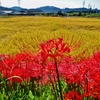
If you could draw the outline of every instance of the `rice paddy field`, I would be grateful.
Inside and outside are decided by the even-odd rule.
[[[61,37],[62,38],[70,44],[72,37],[74,37],[73,44],[79,40],[82,42],[80,48],[77,49],[73,54],[77,55],[76,54],[85,50],[86,52],[87,50],[87,54],[91,55],[92,53],[93,52],[99,49],[100,45],[100,19],[86,18],[71,18],[53,17],[37,17],[39,16],[31,17],[29,16],[25,17],[16,17],[4,18],[0,18],[0,54],[13,54],[11,55],[18,53],[24,49],[27,48],[33,52],[38,50],[38,44],[39,46],[40,42],[43,42],[49,39],[55,38],[56,39]]]

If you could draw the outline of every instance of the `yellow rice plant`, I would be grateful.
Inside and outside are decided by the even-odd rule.
[[[58,39],[57,38],[61,37],[70,44],[73,45],[78,41],[80,40],[82,41],[81,46],[75,51],[71,53],[74,55],[78,55],[76,54],[83,52],[81,51],[86,51],[88,56],[89,55],[90,55],[97,50],[99,50],[100,42],[100,19],[84,18],[71,18],[53,17],[48,17],[30,16],[24,17],[26,16],[22,17],[18,17],[4,18],[0,18],[0,54],[15,54],[25,49],[28,50],[28,49],[33,52],[35,52],[38,50],[40,42],[43,42],[49,39],[54,38]],[[73,39],[71,38],[74,37]]]

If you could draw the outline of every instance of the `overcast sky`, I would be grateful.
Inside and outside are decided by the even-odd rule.
[[[36,8],[41,6],[45,6],[49,5],[50,6],[54,6],[62,8],[69,7],[70,8],[74,8],[83,7],[83,2],[84,0],[20,0],[20,6],[26,8]],[[18,6],[18,0],[0,0],[1,1],[1,5],[7,7]],[[90,4],[92,7],[92,8],[96,8],[100,9],[100,0],[85,0],[85,7],[88,8],[89,2]]]

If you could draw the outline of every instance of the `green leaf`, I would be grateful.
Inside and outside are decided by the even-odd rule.
[[[4,95],[0,93],[0,100],[4,100],[3,96]]]
[[[30,99],[34,100],[32,99],[34,99],[34,97],[31,90],[30,89],[29,94]]]

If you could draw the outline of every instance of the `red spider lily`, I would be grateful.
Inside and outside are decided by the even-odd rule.
[[[60,62],[58,69],[59,67],[59,73],[63,74],[63,75],[66,80],[67,84],[70,84],[75,83],[79,85],[80,85],[81,88],[83,88],[83,92],[84,91],[82,95],[80,96],[86,97],[91,96],[94,98],[99,98],[99,94],[100,88],[99,89],[100,81],[100,68],[98,62],[99,64],[99,58],[98,60],[94,59],[94,57],[92,57],[92,58],[87,60],[83,60],[79,62],[75,63],[77,62],[74,62],[75,60],[68,58],[68,60],[63,59],[65,60],[64,61],[62,60],[61,64]],[[84,93],[84,96],[83,95]]]
[[[63,39],[61,38],[59,38],[57,42],[55,39],[52,39],[50,40],[45,43],[41,43],[40,45],[41,49],[41,54],[45,62],[47,58],[50,57],[56,59],[57,56],[61,56],[65,53],[69,54],[68,53],[70,52],[70,48],[68,47],[67,43],[63,43]]]
[[[61,92],[60,78],[59,73],[57,60],[59,60],[56,58],[61,57],[61,58],[65,55],[63,54],[67,54],[68,55],[70,51],[70,49],[67,43],[63,43],[63,39],[61,38],[59,38],[57,42],[55,39],[50,40],[45,43],[43,43],[40,45],[41,49],[41,55],[43,59],[43,64],[44,64],[46,60],[47,62],[48,57],[51,58],[53,58],[55,65],[56,72],[58,83],[58,85],[59,87],[61,100],[63,100],[62,91]]]
[[[84,97],[86,97],[90,96],[94,98],[100,98],[98,97],[99,95],[100,87],[99,89],[100,80],[100,68],[99,64],[100,62],[100,58],[99,60],[100,53],[95,53],[93,57],[87,60],[82,61],[84,62],[80,61],[82,62],[77,65],[80,66],[79,69],[80,70],[79,73],[80,77],[81,75],[80,80],[80,81],[82,85],[84,93]]]
[[[79,80],[79,76],[78,72],[79,74],[79,69],[77,64],[73,58],[69,56],[65,57],[64,57],[58,66],[58,68],[60,76],[62,76],[67,82],[69,85],[72,81],[73,82],[79,83],[80,82]]]
[[[76,91],[71,91],[67,93],[66,92],[64,100],[82,100],[82,96]]]
[[[17,81],[17,79],[16,79],[17,77],[15,77],[15,79],[14,79],[14,76],[17,76],[20,77],[22,80],[19,79],[18,80],[22,81],[22,80],[29,80],[32,77],[34,78],[34,77],[36,78],[39,77],[41,72],[40,70],[41,69],[41,65],[35,62],[34,62],[34,56],[31,55],[31,56],[29,54],[17,54],[17,55],[15,55],[14,57],[11,58],[11,57],[6,58],[1,61],[0,67],[2,71],[2,75],[4,78],[10,78],[10,80],[12,80],[12,81]],[[12,79],[10,77],[12,77]]]
[[[43,73],[43,77],[42,78],[43,84],[50,83],[51,80],[54,84],[55,81],[57,81],[57,77],[56,73],[55,64],[52,62],[48,62],[47,65],[44,66]]]

